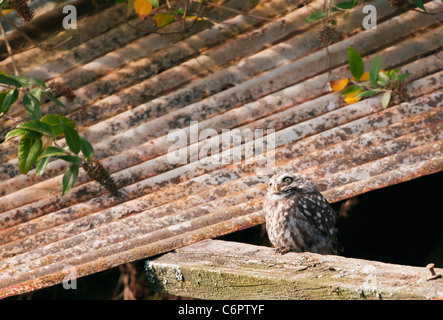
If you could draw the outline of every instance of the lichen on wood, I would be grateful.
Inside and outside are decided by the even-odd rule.
[[[442,279],[427,281],[429,271],[425,268],[389,264],[380,262],[309,253],[290,253],[283,255],[274,254],[272,248],[256,246],[241,243],[216,240],[206,240],[190,246],[182,248],[154,259],[146,261],[145,266],[147,277],[153,289],[160,292],[201,299],[432,299],[443,295]]]

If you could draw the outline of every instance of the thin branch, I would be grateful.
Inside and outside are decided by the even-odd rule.
[[[329,81],[332,71],[331,61],[330,56],[329,48],[329,44],[326,44],[325,48],[326,52],[327,61],[328,67],[328,75],[322,87],[323,89]],[[331,13],[331,7],[330,0],[325,0],[324,5],[324,11],[327,11],[327,23],[329,23],[329,21]],[[323,19],[322,22],[324,31],[327,26],[326,23],[326,19]]]
[[[183,19],[182,22],[183,29],[186,30],[186,17],[188,9],[188,0],[186,0],[185,5],[185,6],[182,18]]]
[[[188,30],[189,31],[191,31],[194,27],[199,19],[204,9],[203,2],[200,2],[199,6],[197,10],[196,16]]]
[[[252,6],[252,0],[248,0],[247,11],[248,12],[251,10]]]
[[[32,39],[19,27],[9,18],[1,13],[1,10],[0,13],[0,19],[4,19],[8,24],[14,28],[25,38],[35,46],[38,47],[40,46]]]
[[[47,47],[50,49],[55,49],[63,45],[72,39],[72,36],[69,36],[68,38],[64,40],[57,44],[52,44]]]
[[[13,55],[12,49],[7,38],[7,36],[2,23],[0,20],[0,28],[4,38],[5,44],[6,47],[9,55],[10,56],[14,71],[14,73],[17,77],[19,75],[19,71],[17,67],[17,65],[14,58],[14,53]]]
[[[201,17],[201,19],[208,21],[214,25],[220,26],[221,28],[225,28],[225,27],[222,23],[224,22],[222,21],[218,21],[218,20],[211,17],[207,17],[203,16],[205,17]]]
[[[331,63],[330,54],[328,46],[325,47],[327,60],[328,68],[328,75],[322,87],[323,89],[329,81],[332,71]]]
[[[22,123],[22,121],[10,116],[6,114],[2,114],[0,117],[0,118],[3,117],[9,120],[13,120],[16,124]]]

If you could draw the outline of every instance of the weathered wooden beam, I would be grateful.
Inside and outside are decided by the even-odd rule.
[[[272,248],[241,243],[216,240],[205,240],[193,245],[181,248],[146,262],[145,266],[148,278],[154,290],[175,295],[204,299],[431,299],[443,297],[443,278],[428,280],[430,273],[426,268],[400,265],[337,256],[308,253],[288,253],[284,255],[275,254]],[[436,274],[443,274],[443,269],[435,269]]]

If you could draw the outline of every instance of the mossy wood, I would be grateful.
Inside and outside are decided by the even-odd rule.
[[[207,240],[177,250],[146,262],[147,277],[154,290],[175,295],[203,299],[433,299],[443,297],[443,278],[428,280],[430,273],[425,267],[413,267],[337,256],[306,253],[288,253],[284,255],[275,254],[272,248],[233,242],[214,240]],[[435,269],[436,274],[443,273],[443,269]]]

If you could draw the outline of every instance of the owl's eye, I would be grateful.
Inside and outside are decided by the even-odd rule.
[[[290,177],[285,177],[281,180],[284,182],[291,182],[294,180]]]

